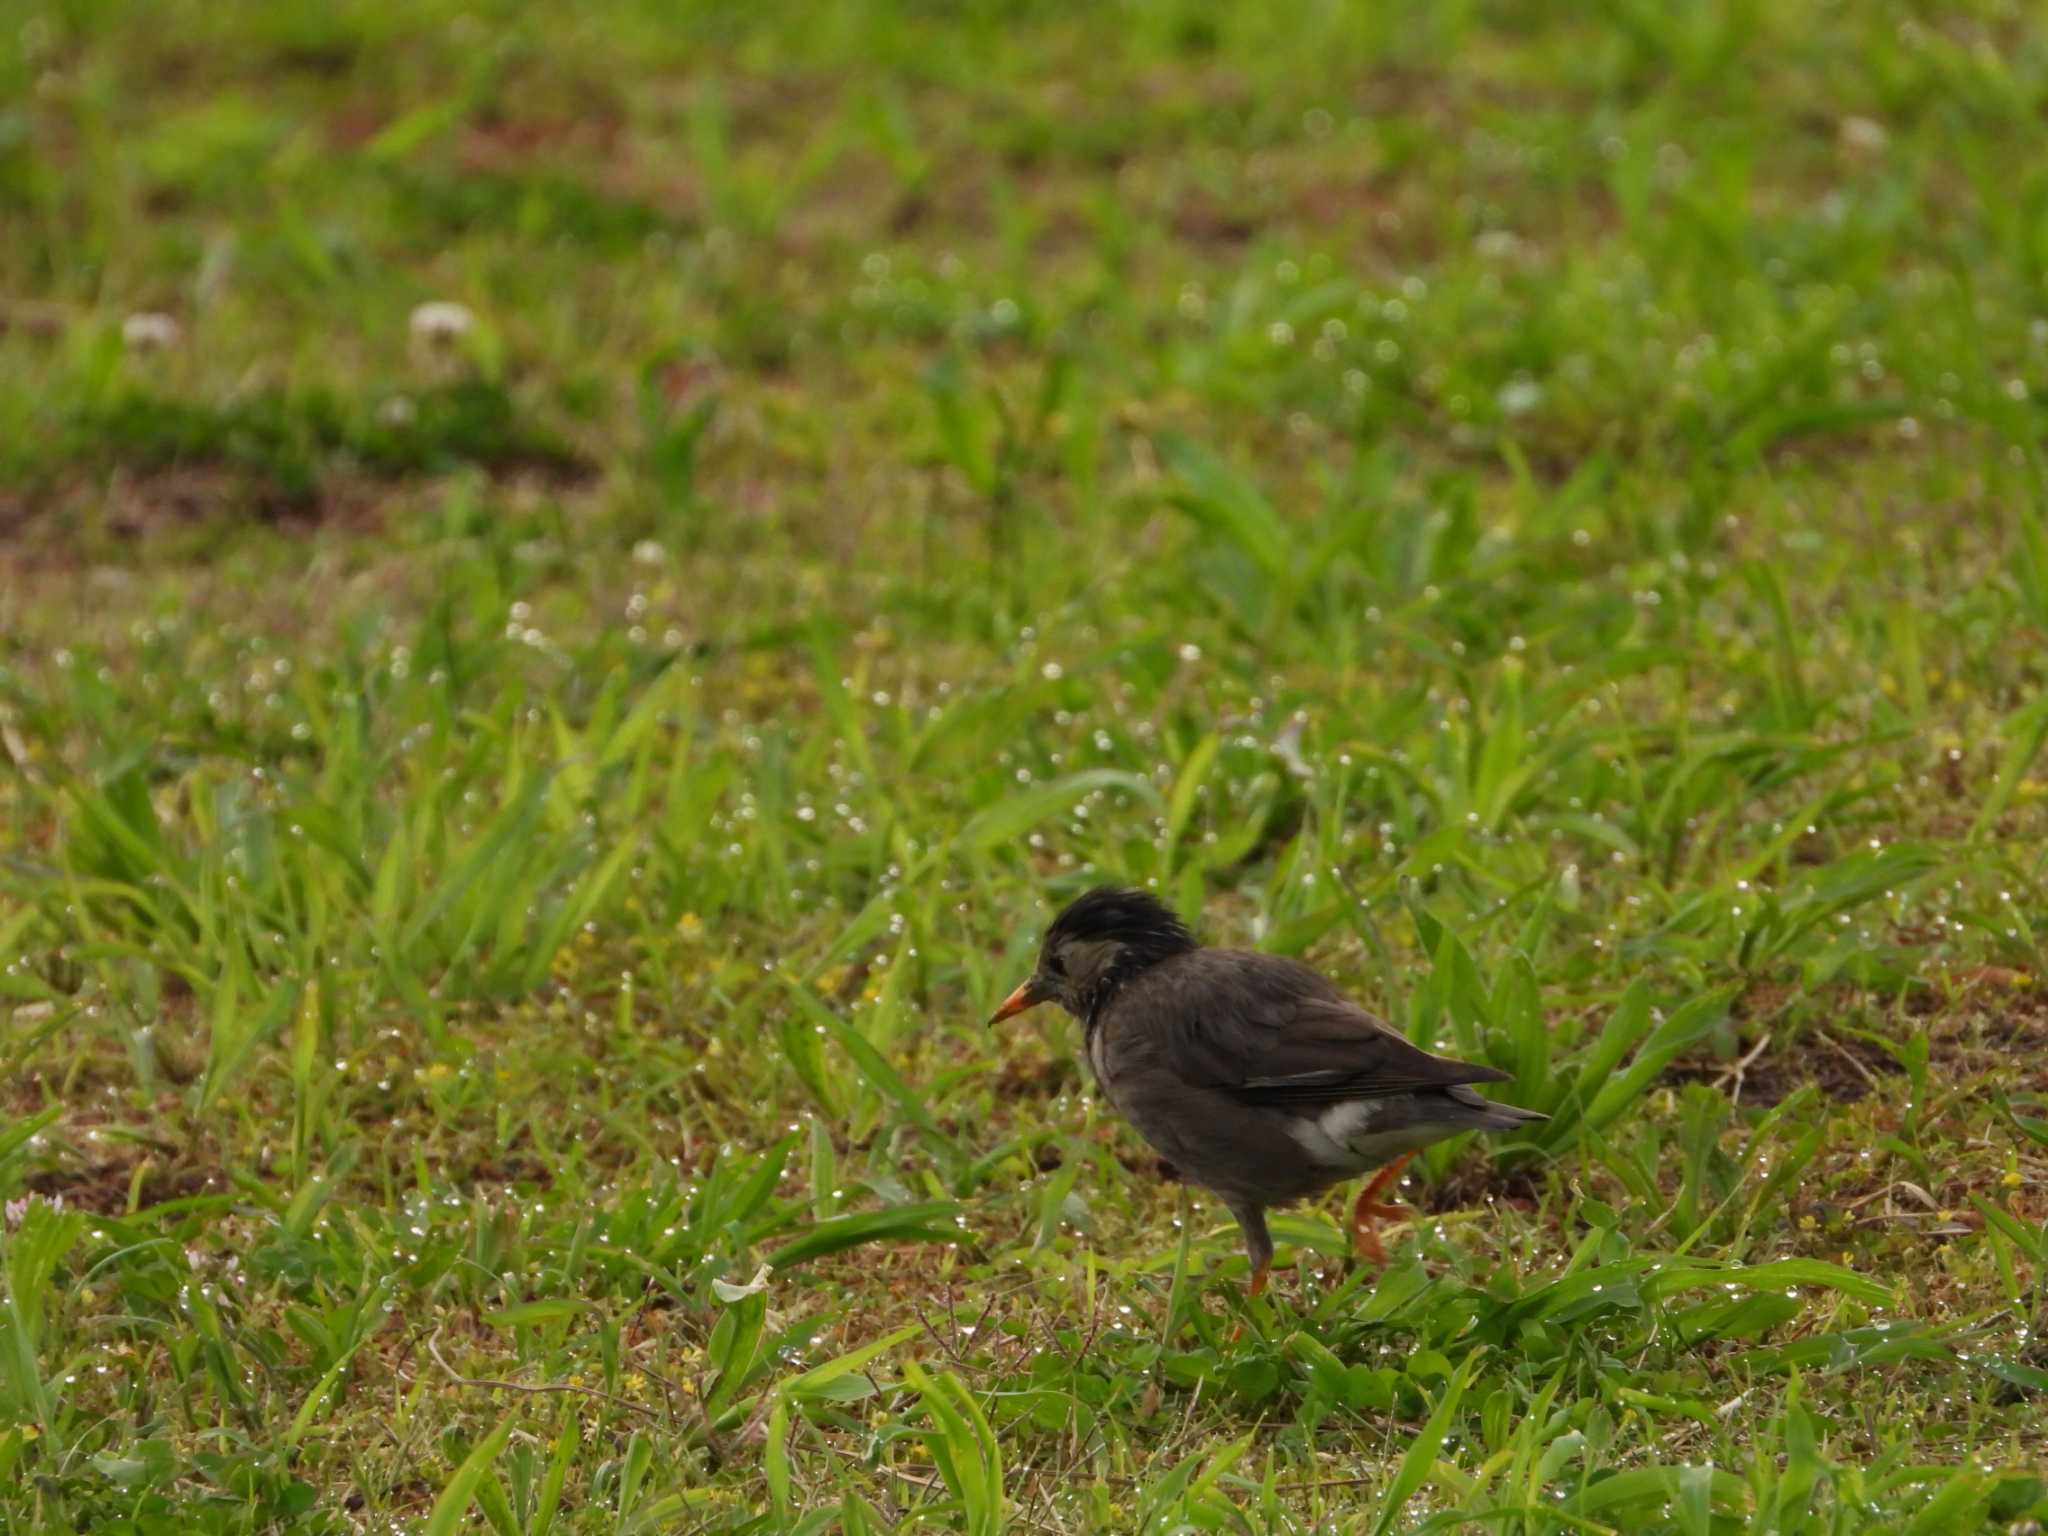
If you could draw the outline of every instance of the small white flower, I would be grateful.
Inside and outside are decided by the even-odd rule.
[[[712,1283],[714,1292],[721,1301],[730,1304],[759,1293],[767,1289],[770,1273],[769,1266],[761,1265],[752,1280],[743,1284],[737,1284],[715,1277]]]
[[[1888,132],[1881,123],[1867,117],[1849,116],[1841,121],[1838,128],[1839,139],[1844,148],[1857,154],[1872,155],[1882,152],[1888,145]]]
[[[159,312],[138,312],[125,317],[122,326],[122,339],[128,350],[139,353],[169,349],[181,339],[181,327],[172,316]]]
[[[380,424],[392,428],[402,428],[410,426],[416,421],[418,413],[416,405],[410,397],[402,394],[389,397],[379,405],[375,416]]]
[[[474,327],[474,314],[464,305],[450,301],[430,301],[416,306],[411,313],[409,324],[411,333],[416,340],[431,345],[449,345],[467,335]]]
[[[53,1197],[45,1197],[32,1192],[18,1200],[7,1202],[4,1207],[4,1220],[6,1228],[11,1230],[19,1226],[33,1206],[39,1203],[46,1205],[53,1214],[60,1213],[65,1209],[65,1197],[61,1195]]]

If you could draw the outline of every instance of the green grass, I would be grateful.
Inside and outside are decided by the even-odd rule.
[[[0,1520],[10,1532],[1229,1531],[1958,1531],[2048,1518],[2048,1110],[2039,930],[2048,913],[2047,30],[2017,5],[1350,6],[1058,5],[101,5],[25,0],[0,36],[0,1316]],[[1212,939],[1303,954],[1423,1041],[1501,1065],[1547,1127],[1431,1150],[1407,1188],[1422,1215],[1378,1278],[1348,1261],[1335,1200],[1282,1215],[1274,1290],[1252,1302],[1228,1214],[1171,1183],[1086,1089],[1074,1024],[1049,1010],[985,1031],[1057,903],[1100,878],[1153,883]],[[469,307],[468,333],[436,344],[407,318],[434,299]],[[123,343],[140,312],[176,319],[169,347]]]

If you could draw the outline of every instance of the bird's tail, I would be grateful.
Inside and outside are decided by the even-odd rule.
[[[1470,1088],[1460,1085],[1447,1090],[1448,1095],[1471,1113],[1466,1123],[1470,1128],[1498,1132],[1510,1131],[1549,1120],[1549,1116],[1539,1112],[1490,1100]]]

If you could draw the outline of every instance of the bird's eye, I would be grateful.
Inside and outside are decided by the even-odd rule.
[[[1049,974],[1057,977],[1064,975],[1064,962],[1059,954],[1055,953],[1047,956],[1044,963],[1044,968]]]

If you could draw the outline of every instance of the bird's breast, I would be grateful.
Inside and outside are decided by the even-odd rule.
[[[1092,1074],[1100,1091],[1113,1099],[1110,1055],[1107,1044],[1108,1032],[1106,1026],[1098,1021],[1087,1031],[1086,1048]]]

